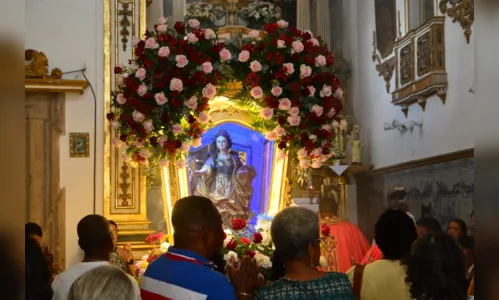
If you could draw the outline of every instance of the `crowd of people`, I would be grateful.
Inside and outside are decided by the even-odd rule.
[[[323,272],[318,268],[321,252],[320,222],[317,214],[305,208],[297,207],[286,208],[274,217],[271,227],[271,234],[275,248],[270,282],[264,280],[255,260],[248,256],[238,261],[231,260],[226,263],[220,253],[224,240],[224,230],[221,215],[210,199],[197,196],[190,196],[176,201],[172,213],[172,223],[174,230],[174,245],[169,248],[168,252],[151,263],[140,280],[140,288],[133,276],[133,258],[131,250],[124,247],[116,247],[118,229],[116,224],[99,215],[87,215],[77,225],[78,243],[84,254],[84,259],[53,278],[53,268],[42,248],[42,231],[38,225],[31,223],[26,224],[26,299],[85,300],[126,300],[239,299],[341,300],[370,299],[463,300],[474,294],[474,239],[468,235],[466,223],[460,219],[451,220],[445,233],[438,221],[432,218],[423,218],[415,222],[406,212],[396,209],[387,209],[379,218],[375,226],[375,248],[381,253],[380,257],[373,256],[371,251],[368,262],[360,262],[345,272]],[[472,216],[472,230],[474,225],[474,214]]]

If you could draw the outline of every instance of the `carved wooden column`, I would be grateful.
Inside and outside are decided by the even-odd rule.
[[[61,266],[65,265],[65,220],[66,205],[64,188],[60,189],[60,147],[59,142],[60,136],[65,134],[65,93],[82,93],[88,85],[86,81],[78,80],[61,80],[62,71],[55,68],[49,76],[47,70],[47,59],[43,53],[32,50],[26,50],[25,55],[28,64],[25,69],[26,81],[25,79],[26,139],[27,196],[26,222],[35,222],[42,227],[44,234],[44,242],[53,250],[55,259]]]
[[[311,16],[310,9],[310,0],[297,0],[297,25],[298,29],[303,30],[310,30],[311,28],[310,20]]]

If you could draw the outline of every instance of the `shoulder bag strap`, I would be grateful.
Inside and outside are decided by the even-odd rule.
[[[356,265],[354,269],[353,284],[353,291],[358,300],[361,300],[361,291],[363,275],[365,267],[365,265]]]

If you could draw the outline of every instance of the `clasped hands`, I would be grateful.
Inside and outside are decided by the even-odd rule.
[[[236,292],[238,299],[252,299],[253,293],[255,290],[264,285],[264,278],[260,273],[260,269],[256,262],[256,260],[248,256],[244,256],[236,265],[234,258],[230,260],[226,269],[226,275],[232,283]]]

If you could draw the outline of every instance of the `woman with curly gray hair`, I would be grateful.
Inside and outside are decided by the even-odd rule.
[[[129,276],[119,268],[111,265],[106,265],[92,269],[81,276],[72,284],[70,291],[68,295],[68,300],[135,300],[134,288]]]
[[[276,250],[275,251],[284,265],[285,271],[285,276],[258,291],[255,299],[262,300],[266,299],[281,300],[314,300],[326,299],[335,300],[356,300],[347,275],[335,272],[321,272],[316,269],[319,264],[320,256],[319,221],[317,214],[308,209],[299,207],[290,207],[278,213],[273,220],[271,227],[271,233]]]

